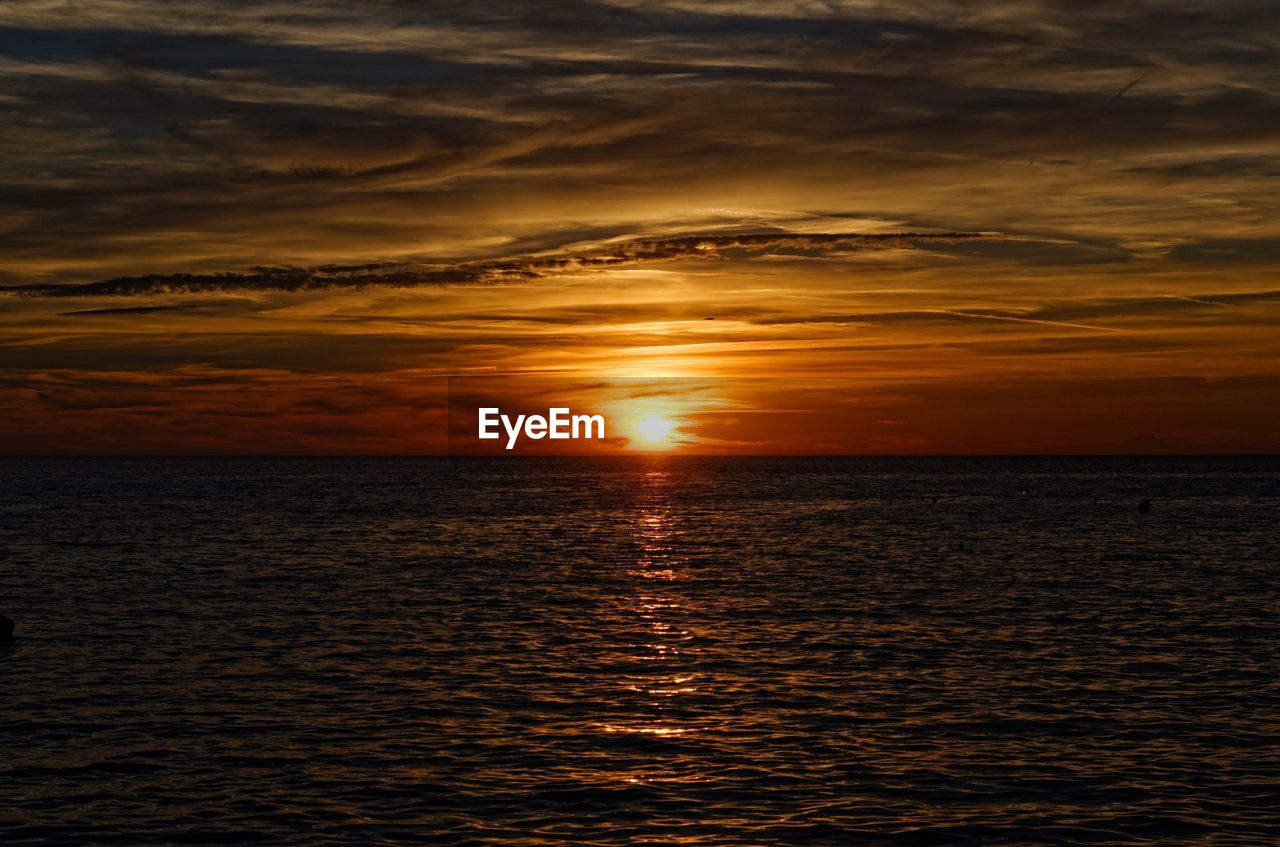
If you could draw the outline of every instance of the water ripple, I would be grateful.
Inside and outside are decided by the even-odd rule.
[[[1280,842],[1278,594],[1277,460],[654,460],[513,461],[341,460],[5,462],[6,505],[0,512],[0,600],[21,627],[19,640],[0,656],[0,837],[4,844],[424,844],[602,845],[1097,844],[1265,845]],[[1157,500],[1150,516],[1134,511],[1142,496]]]

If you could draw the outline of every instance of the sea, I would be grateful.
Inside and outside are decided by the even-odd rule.
[[[1280,458],[711,458],[655,455],[600,458],[400,458],[16,459],[0,461],[0,611],[16,621],[16,638],[0,649],[0,845],[276,844],[281,845],[1274,845],[1280,842]]]

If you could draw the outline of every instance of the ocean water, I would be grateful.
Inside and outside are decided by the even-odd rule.
[[[53,460],[0,462],[0,609],[18,622],[18,640],[0,653],[0,844],[660,845],[1039,844],[1273,845],[1280,842],[1280,467],[1277,459],[636,459],[459,459]]]

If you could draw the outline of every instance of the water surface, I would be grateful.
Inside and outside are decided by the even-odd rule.
[[[600,460],[49,460],[0,462],[0,609],[19,621],[20,639],[0,657],[0,839],[5,845],[170,843],[635,845],[950,844],[1264,845],[1278,842],[1280,461],[1272,459],[652,459]]]

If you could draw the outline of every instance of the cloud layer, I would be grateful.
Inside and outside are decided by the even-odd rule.
[[[1020,410],[1053,402],[1071,426],[1044,438],[1041,449],[1100,449],[1147,432],[1181,449],[1280,448],[1275,425],[1280,227],[1280,6],[1243,0],[958,3],[954,0],[618,0],[238,3],[231,0],[8,0],[0,27],[0,353],[0,420],[11,451],[169,449],[246,450],[259,443],[326,451],[421,449],[418,386],[451,375],[482,373],[781,375],[845,380],[829,403],[893,410],[861,420],[849,436],[886,449],[1036,449]],[[1231,421],[1204,417],[1208,402],[1233,410]]]

